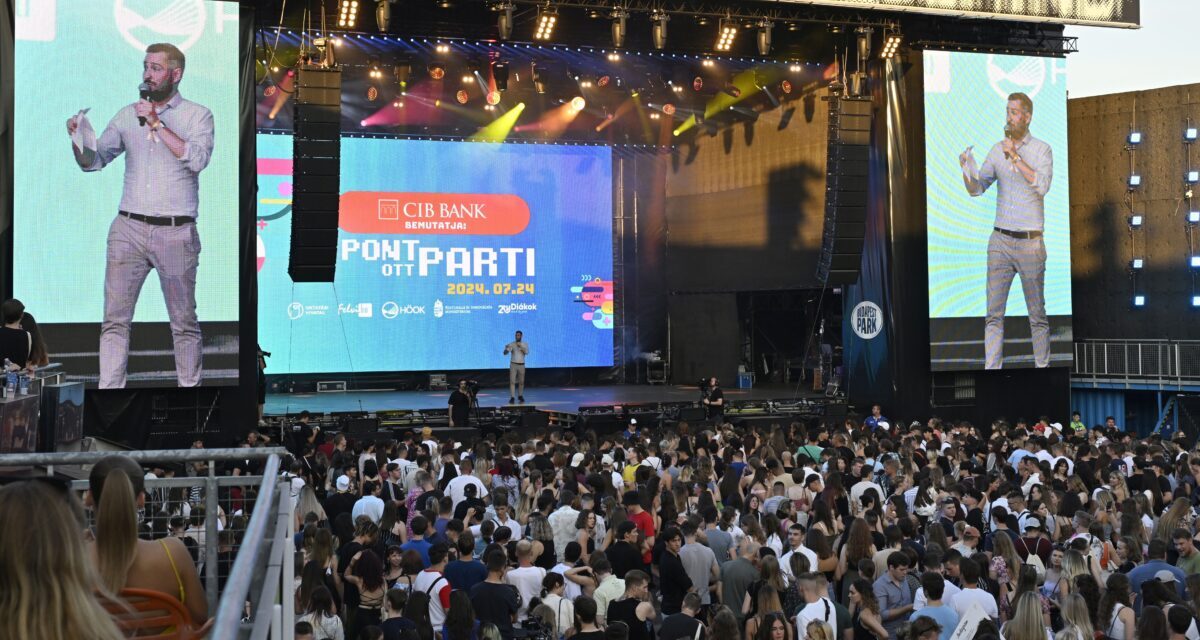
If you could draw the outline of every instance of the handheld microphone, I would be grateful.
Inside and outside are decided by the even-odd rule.
[[[1011,124],[1006,123],[1004,127],[1004,133],[1006,138],[1013,139],[1013,129]],[[1011,155],[1007,150],[1004,153],[1006,159],[1011,159]]]
[[[138,87],[139,95],[141,100],[147,100],[150,98],[151,88],[149,84],[143,81]],[[146,119],[143,115],[138,117],[139,126],[146,126]]]

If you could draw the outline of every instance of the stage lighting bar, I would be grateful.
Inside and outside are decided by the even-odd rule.
[[[337,24],[339,28],[346,29],[351,29],[356,26],[359,4],[358,0],[341,0]]]
[[[538,40],[550,40],[552,36],[558,18],[556,9],[552,7],[548,6],[538,10],[536,29],[534,37]]]
[[[655,48],[659,50],[664,49],[667,43],[667,37],[668,31],[667,24],[670,19],[670,15],[657,11],[650,16],[653,23],[652,30],[652,39]]]
[[[1141,228],[1144,223],[1144,216],[1140,214],[1135,214],[1128,217],[1128,225],[1133,229]]]
[[[898,50],[903,41],[903,36],[897,31],[889,30],[885,30],[883,44],[880,54],[881,59],[889,59],[894,57],[898,52]]]
[[[1145,306],[1147,300],[1145,294],[1134,294],[1132,302],[1134,307],[1140,308]]]
[[[718,39],[715,48],[717,51],[724,52],[730,51],[736,38],[738,27],[737,22],[731,19],[721,19],[719,24]]]

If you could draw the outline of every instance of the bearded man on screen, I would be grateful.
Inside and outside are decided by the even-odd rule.
[[[77,163],[84,172],[101,171],[124,152],[125,172],[122,198],[107,237],[103,319],[99,347],[100,388],[124,388],[126,381],[131,325],[142,285],[152,269],[156,270],[170,321],[178,383],[182,387],[199,386],[202,374],[202,340],[196,310],[195,293],[200,241],[196,226],[199,204],[199,175],[209,164],[214,142],[213,116],[208,108],[184,99],[177,90],[185,70],[185,56],[175,45],[160,43],[147,47],[142,69],[141,100],[118,110],[97,140],[96,148],[72,146]],[[76,116],[67,121],[68,134],[74,135],[79,124]]]
[[[1045,309],[1044,286],[1047,253],[1044,242],[1044,199],[1051,186],[1053,174],[1053,157],[1049,144],[1031,135],[1029,128],[1033,113],[1033,102],[1025,93],[1013,93],[1007,98],[1005,137],[991,148],[981,167],[976,168],[971,146],[959,156],[966,192],[973,197],[981,196],[993,184],[997,184],[997,201],[994,225],[989,239],[987,255],[987,305],[984,339],[986,369],[1001,369],[1003,360],[1004,318],[1009,294],[1014,276],[1020,275],[1031,330],[1034,363],[1037,368],[1047,367],[1050,359],[1049,324]]]

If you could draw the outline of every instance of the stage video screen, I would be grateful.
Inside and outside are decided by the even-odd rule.
[[[508,368],[505,347],[520,330],[529,349],[525,362],[528,368],[606,366],[613,364],[613,230],[611,148],[600,146],[541,145],[364,138],[342,138],[339,238],[335,283],[293,283],[287,272],[291,225],[292,139],[286,135],[258,135],[258,259],[260,340],[269,357],[267,374],[394,371],[458,371]]]
[[[236,382],[238,341],[238,3],[202,0],[16,0],[13,290],[43,334],[50,361],[60,363],[69,378],[102,387],[227,385]]]
[[[924,83],[931,365],[933,371],[1069,366],[1072,360],[1070,243],[1065,60],[1050,58],[927,51],[924,55]]]

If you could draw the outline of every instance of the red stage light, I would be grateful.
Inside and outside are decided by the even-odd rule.
[[[793,85],[789,82],[791,81],[783,80],[780,86],[781,90],[786,94],[790,94],[793,89]]]
[[[662,112],[667,115],[674,115],[676,112],[676,107],[672,104],[668,103],[663,105]]]
[[[456,94],[457,101],[461,104],[466,104],[469,99],[468,93],[464,90],[459,90]]]
[[[704,83],[703,78],[697,75],[693,81],[693,89],[696,91],[701,91],[703,87]]]
[[[488,105],[495,105],[499,104],[501,97],[500,93],[497,91],[489,91],[486,96],[486,101]]]
[[[604,87],[608,85],[610,81],[610,77],[606,75],[600,77],[597,81],[597,85],[600,87]]]
[[[369,101],[375,101],[378,97],[378,89],[374,86],[370,86],[368,90],[367,95]]]

